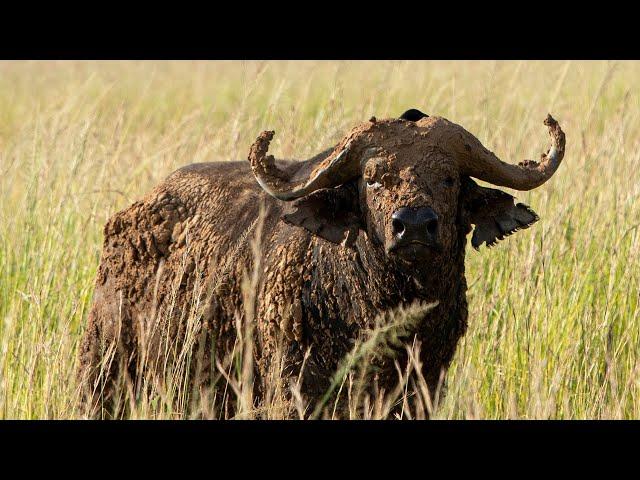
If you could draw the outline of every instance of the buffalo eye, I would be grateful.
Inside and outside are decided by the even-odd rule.
[[[445,186],[450,187],[454,186],[455,181],[454,181],[453,177],[449,177],[451,176],[448,177],[447,176],[443,182]]]
[[[377,159],[371,159],[367,164],[363,173],[363,177],[366,182],[368,188],[377,188],[381,186],[380,178],[384,178],[385,168],[382,161]]]

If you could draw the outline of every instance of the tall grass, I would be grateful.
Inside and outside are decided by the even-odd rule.
[[[514,192],[542,217],[539,223],[489,250],[467,252],[469,327],[448,374],[445,394],[433,406],[415,362],[399,373],[399,389],[370,396],[357,394],[357,367],[344,369],[336,390],[347,397],[352,418],[423,418],[430,411],[433,418],[639,418],[640,280],[640,62],[358,62],[0,62],[0,418],[76,418],[84,415],[77,405],[78,384],[74,376],[78,344],[89,309],[102,242],[102,226],[110,215],[137,199],[178,167],[195,162],[246,158],[249,146],[262,129],[276,129],[272,150],[280,157],[306,158],[337,141],[347,128],[370,117],[396,116],[411,107],[461,123],[507,162],[538,158],[549,142],[542,121],[550,111],[567,133],[567,153],[563,164],[551,182],[532,192]],[[282,385],[276,360],[266,400],[257,404],[251,391],[251,336],[253,312],[248,309],[238,327],[242,334],[233,357],[215,367],[218,391],[190,392],[182,374],[193,359],[178,355],[181,362],[167,368],[167,381],[137,395],[123,389],[122,401],[133,418],[223,418],[230,415],[227,404],[236,403],[235,418],[275,418],[311,415],[315,407],[306,405],[295,385]],[[316,415],[331,418],[334,406],[328,401]],[[244,292],[250,301],[254,279],[248,271]],[[193,311],[193,335],[197,335],[197,304]],[[281,400],[284,389],[293,392],[287,405]],[[378,332],[355,347],[366,349]],[[408,345],[411,359],[419,345]],[[396,313],[391,320],[401,322],[404,317]]]

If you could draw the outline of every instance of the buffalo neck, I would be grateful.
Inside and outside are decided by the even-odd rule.
[[[425,301],[430,302],[437,301],[442,304],[446,304],[458,296],[461,284],[464,280],[464,254],[465,238],[461,236],[454,241],[450,249],[442,253],[431,262],[418,268],[412,269],[387,255],[380,244],[361,234],[356,243],[353,261],[358,263],[364,271],[367,279],[366,287],[372,301],[376,307],[386,308],[409,304],[415,301]]]

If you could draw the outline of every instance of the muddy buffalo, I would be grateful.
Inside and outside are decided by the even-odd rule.
[[[304,398],[311,402],[325,393],[339,364],[361,332],[371,328],[380,312],[417,301],[438,302],[416,325],[407,340],[420,342],[423,375],[434,392],[468,324],[464,260],[466,239],[471,232],[472,247],[489,246],[538,220],[536,213],[503,191],[479,186],[471,178],[518,190],[532,190],[551,178],[560,164],[565,151],[565,134],[550,115],[545,119],[552,145],[540,162],[526,160],[516,165],[503,162],[462,127],[446,119],[411,110],[398,119],[371,119],[349,131],[337,145],[305,161],[276,161],[267,151],[275,132],[263,131],[250,149],[248,161],[192,164],[176,171],[141,200],[112,216],[104,228],[104,242],[92,307],[81,346],[80,367],[88,406],[107,405],[116,379],[126,377],[129,388],[138,389],[144,375],[155,375],[170,355],[177,356],[186,342],[202,353],[203,362],[186,368],[187,374],[211,381],[203,372],[233,351],[242,323],[250,316],[255,340],[252,352],[256,395],[260,397],[267,376],[277,357],[283,377],[297,379]],[[393,364],[381,362],[378,381],[383,383],[398,380]],[[405,361],[400,350],[394,362]]]

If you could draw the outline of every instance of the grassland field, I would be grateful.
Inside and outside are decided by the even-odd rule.
[[[277,133],[271,149],[278,157],[307,158],[338,141],[346,130],[373,115],[379,118],[395,116],[412,107],[463,125],[505,161],[515,163],[525,158],[537,159],[549,143],[543,120],[549,112],[561,123],[567,138],[566,156],[556,176],[542,187],[530,192],[511,192],[539,214],[540,222],[489,249],[467,251],[469,328],[448,374],[448,391],[434,418],[640,418],[640,62],[572,61],[232,61],[227,62],[37,61],[0,61],[0,418],[78,418],[76,368],[77,350],[90,305],[102,243],[102,227],[109,216],[141,197],[175,169],[193,162],[245,159],[259,131],[273,128]],[[157,407],[151,399],[134,414],[139,418],[186,418],[186,411]],[[373,411],[372,418],[385,418],[385,411]]]

